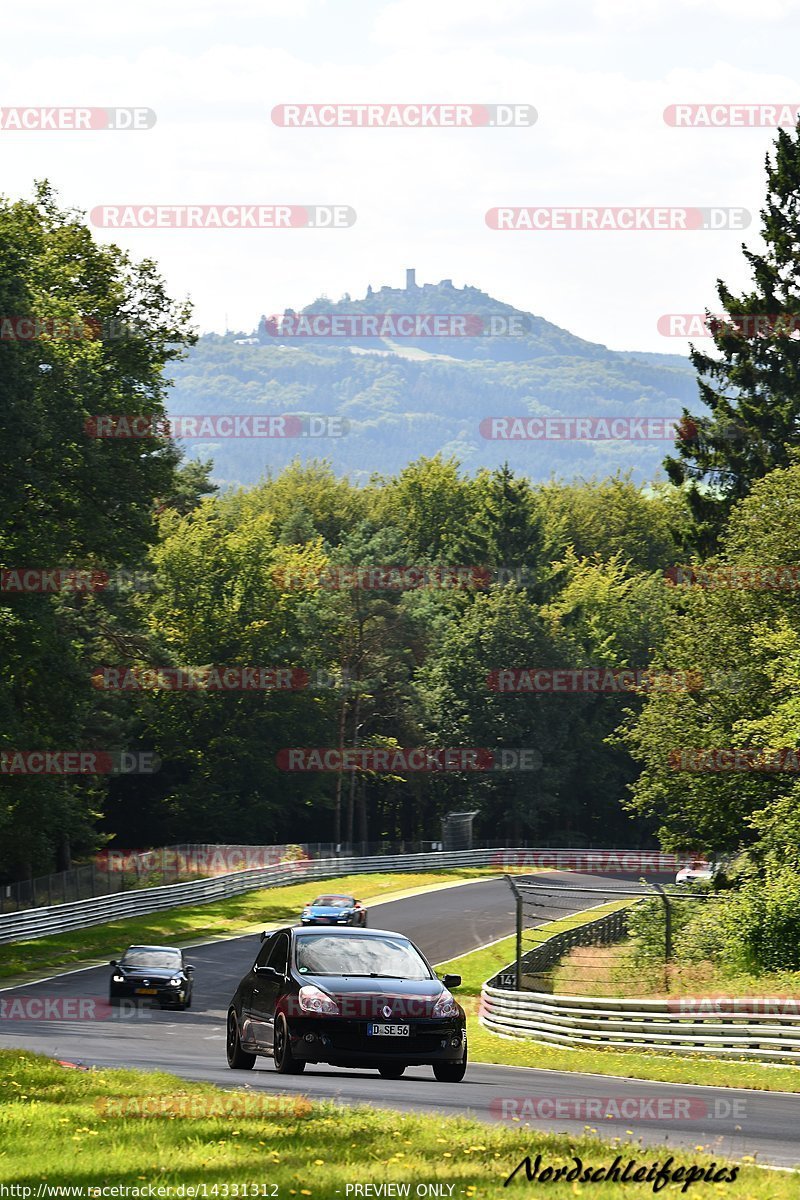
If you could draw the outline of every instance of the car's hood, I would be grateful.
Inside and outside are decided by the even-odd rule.
[[[377,979],[350,977],[321,976],[301,976],[303,984],[314,984],[335,998],[344,1016],[375,1018],[387,1020],[429,1016],[435,1003],[444,989],[440,980],[432,979],[421,980]]]
[[[337,906],[322,906],[313,905],[307,906],[308,910],[312,915],[323,916],[336,916],[348,911],[353,906],[348,906],[348,908],[344,908]]]

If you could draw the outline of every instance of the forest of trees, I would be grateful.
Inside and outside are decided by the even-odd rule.
[[[0,341],[2,436],[0,469],[0,878],[13,879],[64,867],[104,845],[143,846],[188,841],[282,842],[410,840],[439,837],[441,814],[453,809],[476,809],[475,837],[569,844],[644,845],[722,852],[746,848],[753,868],[768,873],[800,870],[800,699],[800,572],[795,534],[800,525],[798,338],[777,329],[742,332],[737,314],[799,312],[797,246],[800,236],[794,202],[800,170],[800,137],[781,132],[769,171],[761,255],[749,254],[754,293],[736,298],[720,283],[720,299],[731,321],[714,331],[718,357],[694,356],[707,413],[678,441],[666,481],[643,486],[629,477],[533,483],[516,467],[470,470],[452,457],[418,455],[401,468],[354,483],[324,460],[294,461],[248,488],[216,491],[209,464],[184,463],[166,438],[101,440],[87,435],[86,420],[102,412],[164,414],[170,366],[193,341],[188,310],[170,300],[153,262],[133,263],[117,248],[96,245],[80,214],[62,211],[45,184],[30,202],[0,202],[0,311],[41,313],[67,321],[120,319],[146,326],[147,334],[123,339],[45,337]],[[305,747],[342,749],[479,748],[498,759],[504,751],[535,750],[535,770],[403,771],[368,764],[356,770],[288,772],[284,750]],[[32,775],[9,769],[12,751],[85,749],[152,753],[161,765],[152,775]],[[293,670],[293,686],[228,690],[165,684],[213,668]],[[20,569],[105,572],[108,586],[20,592],[12,582]],[[365,586],[359,567],[415,571],[417,586]],[[696,751],[745,751],[735,771]],[[502,690],[497,672],[516,673],[518,691]]]

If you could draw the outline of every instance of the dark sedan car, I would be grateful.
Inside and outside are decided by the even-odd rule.
[[[418,948],[404,935],[386,930],[293,927],[276,931],[264,939],[253,966],[240,983],[230,1005],[227,1020],[227,1057],[230,1068],[251,1069],[258,1055],[271,1055],[279,1073],[299,1073],[310,1063],[377,1069],[386,1078],[399,1079],[408,1065],[431,1065],[438,1081],[457,1082],[463,1078],[467,1062],[466,1014],[448,990],[461,984],[460,975],[438,978]]]
[[[336,894],[326,894],[318,897],[303,908],[301,916],[301,925],[336,925],[341,924],[367,926],[367,911],[355,897]]]
[[[109,985],[109,1001],[113,1006],[122,998],[140,999],[148,997],[159,1002],[162,1008],[186,1009],[191,1006],[194,968],[185,962],[183,952],[179,949],[161,946],[130,946],[119,960],[111,960],[112,973]]]

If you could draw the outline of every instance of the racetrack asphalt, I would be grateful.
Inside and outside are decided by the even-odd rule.
[[[251,964],[259,946],[258,936],[250,935],[193,947],[188,956],[196,966],[193,1008],[179,1014],[144,1005],[133,1013],[114,1017],[106,1004],[109,967],[93,967],[0,991],[6,1016],[0,1021],[0,1047],[29,1049],[78,1064],[168,1071],[183,1078],[260,1091],[303,1094],[316,1099],[453,1115],[467,1114],[488,1122],[520,1115],[514,1126],[524,1135],[526,1126],[578,1135],[589,1126],[606,1138],[619,1137],[625,1142],[698,1148],[725,1157],[755,1156],[757,1162],[786,1167],[800,1166],[800,1095],[650,1082],[616,1077],[471,1063],[462,1084],[437,1083],[429,1068],[409,1068],[399,1081],[384,1080],[375,1072],[314,1066],[295,1078],[276,1075],[270,1060],[260,1057],[252,1071],[230,1072],[225,1061],[225,1014],[234,989]],[[494,878],[369,906],[370,926],[398,930],[411,937],[433,963],[443,962],[514,932],[514,899],[505,879]],[[552,888],[553,910],[543,920],[588,906],[587,895],[564,896],[564,886],[580,884],[597,892],[597,902],[621,883],[621,878],[554,873],[536,875],[535,882]],[[34,997],[48,1002],[76,998],[95,998],[100,1019],[38,1019],[11,1001]],[[610,1120],[596,1117],[612,1104],[623,1114]]]

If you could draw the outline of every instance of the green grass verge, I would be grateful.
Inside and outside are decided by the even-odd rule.
[[[516,938],[510,937],[489,947],[443,963],[436,968],[439,973],[451,972],[462,975],[462,987],[455,992],[468,1013],[470,1058],[475,1061],[548,1070],[622,1076],[646,1080],[726,1087],[800,1093],[800,1069],[791,1065],[767,1065],[743,1059],[703,1059],[695,1056],[596,1048],[569,1048],[523,1039],[501,1037],[488,1031],[478,1020],[478,1005],[482,984],[514,959]],[[554,933],[581,922],[581,913],[541,927],[542,932]],[[603,915],[603,909],[596,909],[591,916]]]
[[[0,946],[0,979],[8,979],[29,972],[55,971],[75,966],[92,959],[114,957],[129,944],[185,943],[232,935],[253,925],[295,922],[303,905],[325,888],[354,894],[361,900],[375,900],[406,889],[494,875],[497,870],[490,868],[465,868],[452,871],[363,874],[334,878],[324,881],[309,881],[243,893],[225,900],[171,909],[145,916],[126,918],[76,931]]]
[[[38,1185],[83,1187],[174,1188],[205,1185],[205,1196],[305,1196],[346,1199],[346,1184],[407,1183],[413,1196],[420,1183],[445,1185],[440,1195],[498,1198],[509,1194],[502,1183],[526,1155],[542,1155],[542,1166],[574,1166],[573,1155],[596,1168],[609,1167],[617,1154],[644,1167],[672,1158],[672,1168],[693,1163],[708,1169],[712,1160],[698,1152],[648,1148],[597,1138],[592,1130],[577,1138],[546,1134],[512,1125],[484,1125],[470,1119],[407,1115],[365,1107],[356,1109],[296,1100],[286,1094],[226,1091],[157,1073],[110,1070],[73,1071],[38,1055],[0,1050],[0,1183],[30,1186],[35,1197]],[[739,1200],[788,1200],[797,1196],[797,1177],[743,1166],[734,1182],[723,1186],[724,1195]],[[603,1200],[620,1197],[621,1184],[601,1182],[586,1187],[563,1181],[540,1188],[527,1187],[521,1172],[512,1184],[525,1195],[548,1195],[560,1200],[584,1194]],[[697,1182],[687,1192],[695,1200],[721,1196],[719,1184]],[[652,1184],[643,1183],[641,1195],[652,1195]],[[154,1110],[160,1115],[130,1115]],[[668,1194],[681,1194],[677,1183]]]

